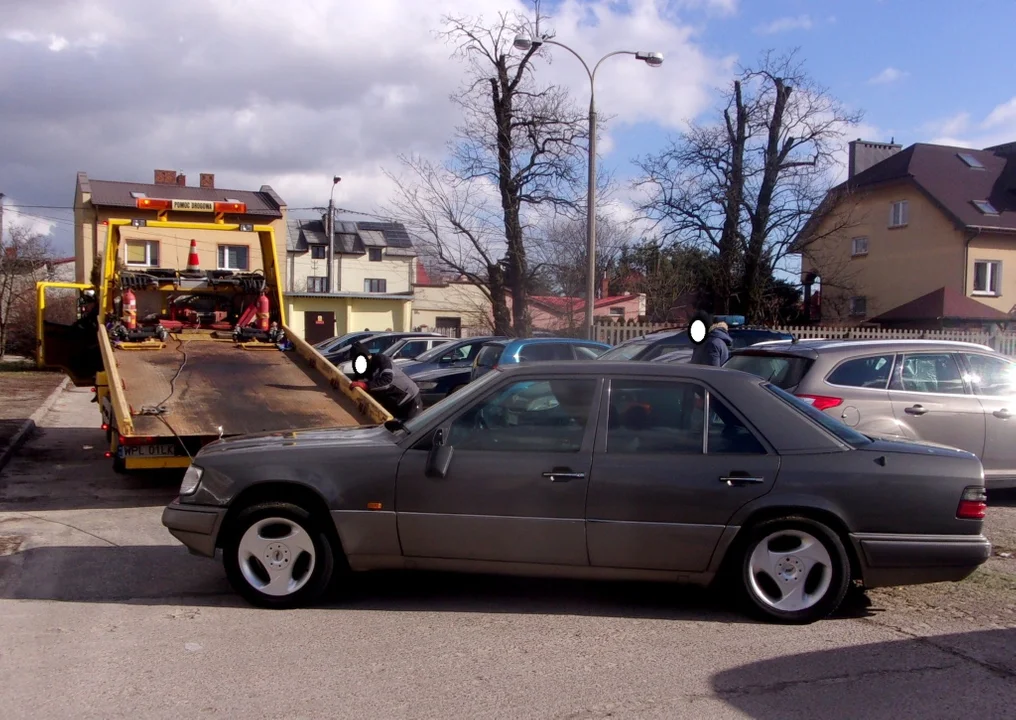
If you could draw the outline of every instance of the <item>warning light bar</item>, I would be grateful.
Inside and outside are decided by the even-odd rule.
[[[247,206],[245,202],[228,201],[220,202],[193,200],[175,200],[151,198],[144,197],[136,200],[137,209],[161,211],[202,212],[220,214],[228,213],[233,214],[246,214]]]

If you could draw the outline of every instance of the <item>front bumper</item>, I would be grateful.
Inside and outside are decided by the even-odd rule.
[[[850,536],[862,565],[863,580],[866,587],[898,586],[962,580],[970,575],[991,556],[991,544],[984,536],[962,535],[920,536],[881,534],[855,534]]]
[[[217,536],[227,509],[207,506],[181,504],[178,498],[165,508],[162,517],[162,523],[174,537],[181,541],[191,553],[214,558]]]

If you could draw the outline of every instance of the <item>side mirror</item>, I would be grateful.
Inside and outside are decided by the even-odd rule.
[[[453,447],[445,443],[443,430],[439,429],[434,433],[433,443],[429,453],[425,473],[427,476],[432,477],[442,478],[446,477],[453,455]]]
[[[439,364],[450,364],[456,361],[456,358],[451,356],[442,356],[438,361]]]

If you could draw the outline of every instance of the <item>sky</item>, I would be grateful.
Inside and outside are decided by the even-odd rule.
[[[524,0],[175,0],[171,3],[143,3],[131,0],[0,0],[0,193],[4,193],[4,225],[17,221],[49,236],[56,251],[73,252],[72,201],[77,171],[98,179],[152,182],[154,168],[176,169],[196,185],[199,172],[215,173],[217,187],[247,190],[270,184],[293,209],[326,205],[333,174],[343,178],[335,197],[340,207],[371,214],[388,204],[393,187],[383,171],[400,172],[400,153],[442,160],[459,115],[449,98],[462,81],[464,69],[438,34],[445,14],[490,16],[529,7]],[[597,108],[612,119],[599,140],[601,166],[612,171],[620,187],[614,211],[629,217],[636,197],[629,184],[638,176],[633,159],[660,149],[675,132],[714,117],[719,96],[741,64],[750,64],[764,51],[797,49],[810,74],[848,107],[865,113],[861,125],[847,129],[843,140],[938,142],[979,148],[1016,139],[1016,87],[1006,81],[1006,47],[991,30],[1016,24],[1016,4],[1008,0],[663,0],[543,0],[547,27],[590,62],[613,50],[660,51],[666,57],[662,67],[652,68],[623,56],[606,60],[596,79]],[[588,102],[588,80],[577,60],[558,48],[538,69],[545,81],[565,85],[579,104]]]

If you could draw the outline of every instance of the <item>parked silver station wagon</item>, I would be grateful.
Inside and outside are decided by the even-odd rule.
[[[967,450],[981,458],[988,489],[1016,487],[1016,363],[983,345],[963,342],[920,340],[800,340],[796,342],[775,342],[734,351],[725,367],[752,373],[794,394],[863,434],[936,443]]]

